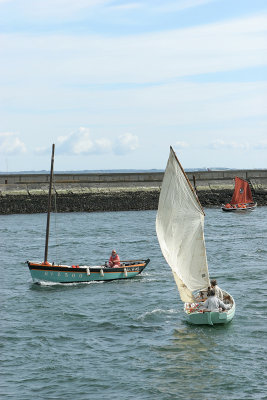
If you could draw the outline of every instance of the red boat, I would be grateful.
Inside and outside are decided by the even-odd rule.
[[[233,195],[230,203],[228,203],[222,206],[222,210],[224,211],[233,212],[240,212],[248,210],[250,210],[250,211],[255,209],[257,205],[258,204],[254,202],[249,184],[248,182],[238,177],[235,177],[235,187]]]

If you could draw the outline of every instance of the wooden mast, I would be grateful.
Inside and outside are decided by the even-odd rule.
[[[51,160],[50,177],[49,187],[48,202],[47,219],[46,232],[46,240],[45,244],[44,263],[48,262],[47,261],[48,253],[48,244],[49,236],[50,220],[51,202],[52,183],[53,174],[54,160],[54,156],[55,144],[53,144],[52,147],[52,155]]]

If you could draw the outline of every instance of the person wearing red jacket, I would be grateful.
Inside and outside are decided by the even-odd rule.
[[[115,267],[116,265],[116,267],[120,266],[120,260],[119,256],[116,251],[117,250],[112,250],[111,257],[110,255],[109,262],[109,266],[111,267]]]

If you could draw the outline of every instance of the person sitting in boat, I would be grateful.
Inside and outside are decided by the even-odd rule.
[[[228,293],[224,298],[223,300],[224,304],[229,305],[227,304],[232,304],[230,295]]]
[[[210,291],[210,295],[206,301],[205,301],[201,307],[201,310],[204,312],[218,312],[222,310],[224,311],[229,309],[231,308],[230,305],[227,305],[223,303],[220,299],[215,296],[215,292],[212,288]]]
[[[111,255],[109,259],[109,266],[112,267],[116,267],[120,266],[120,260],[119,256],[116,251],[116,250],[113,249]]]
[[[221,300],[223,300],[223,293],[222,291],[217,284],[217,280],[215,279],[214,279],[210,281],[211,285],[211,289],[213,289],[215,293],[215,296]]]

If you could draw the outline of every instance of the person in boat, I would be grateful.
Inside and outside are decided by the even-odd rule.
[[[196,301],[201,302],[205,301],[210,295],[210,290],[211,290],[210,286],[205,290],[203,290],[199,291],[199,292],[196,297]]]
[[[224,304],[229,305],[227,304],[231,304],[231,299],[230,295],[227,294],[224,298],[223,300]]]
[[[215,296],[215,292],[212,288],[210,291],[210,295],[206,301],[203,304],[200,309],[204,312],[218,312],[222,310],[224,311],[230,309],[230,305],[227,305],[222,302],[219,298]]]
[[[223,293],[222,291],[217,284],[217,280],[215,279],[214,279],[210,281],[211,285],[211,289],[214,290],[215,294],[215,296],[221,300],[223,300]]]
[[[120,266],[120,260],[119,256],[116,251],[116,250],[113,249],[111,255],[109,259],[109,266],[112,267],[116,267]]]

